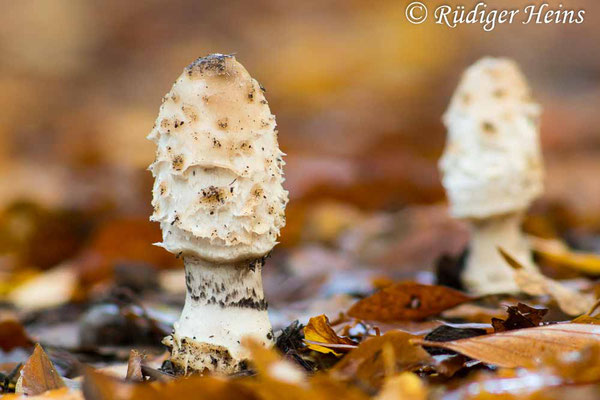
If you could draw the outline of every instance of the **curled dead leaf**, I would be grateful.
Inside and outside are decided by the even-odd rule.
[[[409,282],[404,282],[389,286],[354,304],[348,311],[349,316],[365,320],[385,322],[407,320],[420,320],[474,299],[474,298],[456,290],[444,286],[426,285]]]
[[[594,303],[594,298],[592,295],[581,293],[573,289],[568,288],[559,282],[545,276],[534,270],[524,268],[519,262],[502,248],[498,248],[501,255],[514,270],[514,274],[515,280],[519,288],[525,293],[534,296],[549,295],[557,302],[562,311],[569,315],[579,315],[584,313],[592,307]]]
[[[598,299],[594,305],[584,314],[576,318],[571,321],[572,323],[591,324],[600,325],[600,317],[597,315],[592,315],[600,306],[600,299]]]
[[[492,325],[494,329],[494,332],[500,332],[517,329],[527,328],[539,326],[549,309],[541,308],[534,308],[522,303],[518,303],[517,306],[510,306],[507,308],[508,316],[505,320],[497,318],[492,318]]]
[[[309,322],[304,328],[304,332],[305,342],[310,349],[322,353],[326,354],[330,353],[336,355],[340,355],[340,352],[347,351],[356,347],[356,342],[348,338],[338,336],[331,326],[328,319],[324,314],[319,316],[310,318]]]

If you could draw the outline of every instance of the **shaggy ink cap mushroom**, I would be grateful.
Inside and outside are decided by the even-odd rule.
[[[483,58],[466,70],[453,96],[449,107],[443,117],[443,121],[448,130],[446,147],[440,162],[440,169],[453,216],[469,221],[472,230],[470,252],[463,278],[465,285],[472,291],[480,293],[512,292],[517,290],[511,271],[497,252],[497,246],[504,247],[524,264],[534,268],[527,241],[520,229],[522,215],[533,200],[543,192],[543,163],[539,140],[539,126],[540,106],[534,102],[524,76],[512,60],[497,58]]]
[[[277,243],[280,230],[285,224],[284,210],[288,200],[288,193],[283,187],[283,155],[278,146],[275,118],[271,113],[262,87],[232,55],[213,54],[196,60],[187,66],[164,98],[154,127],[148,138],[157,144],[156,161],[149,167],[155,179],[152,204],[154,209],[151,219],[160,223],[163,240],[159,245],[174,254],[183,256],[186,269],[187,296],[184,309],[172,335],[164,340],[172,349],[171,362],[185,372],[207,370],[230,373],[242,369],[248,355],[240,344],[242,336],[250,335],[269,345],[272,335],[262,288],[261,271],[265,257]]]

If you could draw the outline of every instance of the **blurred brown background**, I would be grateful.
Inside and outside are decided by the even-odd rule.
[[[484,32],[479,25],[448,28],[429,21],[421,25],[409,25],[403,13],[408,1],[305,0],[205,1],[148,1],[19,0],[0,3],[0,208],[5,210],[0,222],[0,249],[8,255],[29,248],[28,266],[49,267],[79,252],[84,244],[118,254],[124,247],[143,258],[153,251],[146,238],[155,238],[159,229],[149,223],[151,175],[145,170],[154,157],[153,143],[145,139],[157,115],[161,98],[187,63],[210,52],[233,53],[266,88],[272,112],[277,115],[281,146],[288,155],[286,173],[290,198],[288,226],[283,233],[283,248],[301,239],[306,217],[320,200],[337,200],[364,212],[401,210],[408,205],[439,202],[445,199],[435,164],[443,149],[445,134],[440,119],[463,69],[483,55],[506,56],[517,59],[529,80],[537,100],[544,106],[542,137],[547,168],[547,190],[540,209],[563,208],[581,224],[596,230],[600,224],[600,12],[597,0],[564,1],[566,8],[586,9],[585,22],[580,25],[500,25],[492,32]],[[489,7],[522,7],[526,1],[488,1]],[[442,2],[425,1],[431,10]],[[172,257],[157,248],[156,257]]]

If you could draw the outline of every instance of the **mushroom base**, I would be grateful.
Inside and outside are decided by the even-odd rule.
[[[175,325],[173,334],[165,338],[163,343],[171,348],[171,361],[176,369],[186,374],[197,372],[205,372],[234,373],[245,369],[249,353],[241,344],[243,338],[249,336],[266,346],[271,345],[273,336],[263,292],[261,273],[263,264],[262,259],[235,265],[217,265],[192,257],[184,258],[186,273],[186,283],[187,289],[185,305],[179,320]]]
[[[519,291],[514,276],[514,272],[498,252],[498,246],[503,248],[526,268],[537,269],[532,259],[530,246],[520,227],[522,216],[521,212],[493,217],[483,220],[470,220],[471,240],[465,269],[462,276],[463,285],[472,293],[480,295],[503,293],[514,293]]]

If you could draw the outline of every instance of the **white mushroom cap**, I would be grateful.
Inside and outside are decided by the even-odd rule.
[[[508,59],[483,58],[466,70],[443,119],[448,131],[447,144],[440,163],[440,168],[443,174],[443,183],[450,201],[452,215],[461,218],[481,218],[524,210],[543,191],[543,164],[539,141],[539,123],[540,107],[532,100],[528,86],[516,63]]]
[[[275,118],[271,113],[261,87],[232,56],[214,54],[195,61],[187,67],[164,98],[156,123],[148,138],[158,145],[156,160],[150,167],[154,177],[153,200],[154,212],[151,219],[160,222],[164,241],[159,244],[172,253],[193,256],[215,263],[231,263],[259,258],[269,252],[275,244],[281,228],[285,225],[284,209],[289,197],[283,187],[282,154],[278,146]]]

